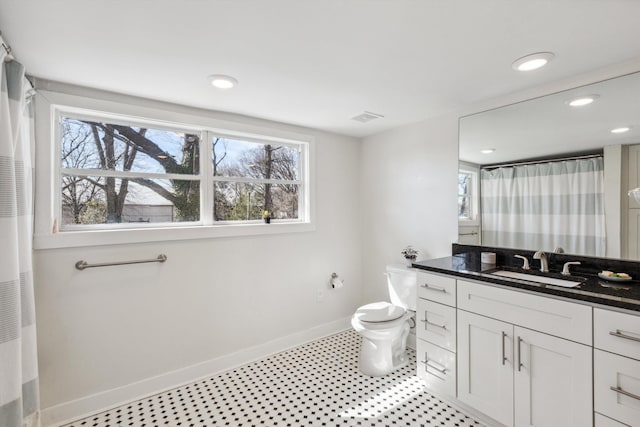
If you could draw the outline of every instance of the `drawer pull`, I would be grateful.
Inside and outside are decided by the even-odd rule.
[[[502,336],[502,352],[501,350],[502,356],[502,365],[504,366],[507,359],[505,353],[505,338],[507,334],[503,331],[501,332]]]
[[[619,387],[615,387],[611,386],[610,389],[615,392],[632,398],[638,400],[640,400],[640,396],[637,395],[627,391]]]
[[[422,362],[427,368],[431,368],[443,374],[446,374],[447,369],[443,366],[432,361],[428,359],[427,360]]]
[[[522,341],[523,341],[521,337],[518,337],[517,340],[517,355],[518,359],[517,363],[518,367],[518,371],[520,372],[523,365],[521,362],[521,345]]]
[[[425,319],[420,321],[426,324],[424,325],[428,325],[442,329],[446,331],[447,329],[446,325],[442,325],[428,321],[429,320]]]
[[[427,283],[423,284],[422,283],[421,287],[427,289],[440,292],[447,293],[447,290],[444,288],[434,286]]]
[[[634,341],[640,342],[640,338],[639,338],[622,333],[620,330],[616,330],[614,333],[614,331],[610,331],[609,334],[620,338],[628,339]]]

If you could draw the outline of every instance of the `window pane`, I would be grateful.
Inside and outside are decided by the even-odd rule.
[[[105,122],[84,120],[62,117],[61,122],[61,168],[94,169],[156,173],[199,174],[199,152],[200,138],[197,134],[113,124]]]
[[[132,179],[97,177],[82,177],[63,175],[62,180],[62,225],[79,224],[142,223],[199,221],[200,198],[198,181],[150,179]]]
[[[458,199],[458,214],[459,218],[464,219],[471,219],[471,211],[470,198],[465,196],[459,196]]]
[[[262,179],[297,180],[299,175],[299,160],[300,154],[298,148],[271,144],[266,144],[215,137],[212,138],[213,154],[212,160],[214,176],[235,177]]]
[[[264,210],[269,211],[272,219],[299,219],[298,206],[299,185],[293,185],[257,184],[219,181],[215,183],[214,206],[214,220],[219,221],[237,221],[258,220],[262,219]]]
[[[471,174],[463,173],[459,173],[458,178],[458,191],[459,195],[469,195],[471,192]]]

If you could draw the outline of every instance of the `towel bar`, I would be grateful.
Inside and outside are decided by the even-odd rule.
[[[167,260],[167,256],[164,254],[160,254],[157,258],[151,259],[142,260],[122,261],[99,263],[90,264],[83,260],[78,261],[75,265],[75,269],[82,270],[89,268],[109,266],[122,265],[134,264],[147,263],[158,262],[162,263]]]

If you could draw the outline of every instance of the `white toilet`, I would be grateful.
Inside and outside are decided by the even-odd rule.
[[[391,302],[376,302],[362,306],[353,315],[351,323],[353,327],[362,337],[359,365],[360,370],[363,374],[371,376],[383,376],[407,364],[408,360],[406,349],[407,338],[409,334],[411,321],[415,314],[416,306],[417,278],[415,270],[402,266],[387,266],[386,271],[388,290]]]

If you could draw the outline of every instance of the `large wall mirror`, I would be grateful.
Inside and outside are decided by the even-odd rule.
[[[560,251],[582,255],[640,260],[640,204],[627,196],[628,189],[640,187],[640,73],[635,73],[463,117],[459,120],[459,243],[478,244],[531,250]]]

